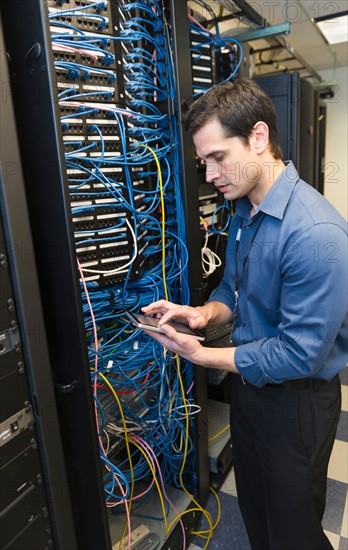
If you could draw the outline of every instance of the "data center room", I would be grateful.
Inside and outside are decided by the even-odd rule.
[[[0,292],[0,409],[1,487],[0,550],[348,550],[348,515],[347,222],[348,215],[347,166],[348,0],[310,2],[306,0],[3,0],[0,4],[1,75],[0,205],[1,209]],[[161,328],[160,316],[169,316]]]

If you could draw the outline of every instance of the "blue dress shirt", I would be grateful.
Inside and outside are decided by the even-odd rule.
[[[230,225],[226,254],[226,264],[223,280],[208,300],[222,302],[233,311],[235,303],[236,259],[236,248],[239,279],[239,307],[233,335],[233,343],[236,347],[235,363],[239,373],[253,385],[261,387],[267,383],[281,383],[286,380],[308,377],[330,379],[346,366],[348,326],[347,307],[347,252],[348,246],[346,221],[320,193],[300,179],[294,165],[290,162],[268,192],[252,217],[250,218],[251,203],[247,197],[239,199],[236,204],[236,212]],[[263,219],[253,242],[253,236],[262,218]],[[243,270],[243,258],[248,254],[248,259]],[[240,239],[238,249],[235,242],[239,233]]]

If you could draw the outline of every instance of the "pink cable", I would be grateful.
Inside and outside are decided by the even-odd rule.
[[[186,395],[190,395],[189,394],[192,389],[194,385],[194,381],[193,380],[190,386],[186,392]]]
[[[144,440],[138,436],[135,436],[133,439],[140,445],[147,449],[148,455],[151,461],[151,454],[156,465],[160,477],[162,489],[165,498],[178,517],[179,513],[172,502],[169,498],[166,492],[164,483],[161,470],[156,456],[153,450],[149,444]],[[186,547],[186,535],[184,525],[182,520],[180,517],[179,522],[181,526],[183,538],[183,549],[187,548]]]
[[[85,55],[91,58],[94,62],[98,62],[98,57],[90,51],[77,48],[70,46],[62,45],[58,42],[52,42],[53,49],[71,52],[77,52],[77,53]]]
[[[94,314],[87,287],[80,263],[77,257],[77,262],[78,268],[82,282],[87,301],[91,316],[93,326],[93,330],[95,347],[95,356],[94,395],[97,396],[97,382],[98,360],[98,344],[97,329]],[[128,550],[131,550],[130,542],[131,540],[131,526],[129,509],[127,500],[123,499],[125,504],[127,520],[128,534]],[[106,454],[101,437],[99,433],[98,416],[97,402],[94,399],[94,404],[96,423],[99,443],[103,452],[103,453],[106,458]],[[124,498],[126,493],[115,472],[113,476],[119,487],[121,493]]]

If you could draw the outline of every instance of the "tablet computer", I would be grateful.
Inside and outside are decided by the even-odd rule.
[[[158,321],[161,319],[154,317],[145,315],[126,311],[127,316],[137,328],[159,332],[163,332],[161,327],[158,326]],[[166,324],[170,325],[178,332],[193,336],[199,340],[203,341],[205,338],[202,334],[181,323],[174,321],[168,321]]]

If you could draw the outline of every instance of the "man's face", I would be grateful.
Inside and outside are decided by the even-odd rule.
[[[218,120],[213,119],[193,135],[193,140],[198,156],[206,165],[206,181],[214,183],[215,187],[223,194],[225,199],[230,200],[234,200],[246,195],[255,190],[258,185],[261,174],[261,168],[259,162],[259,158],[254,149],[253,144],[253,140],[250,140],[250,145],[245,145],[243,140],[238,137],[226,137],[223,128]]]

